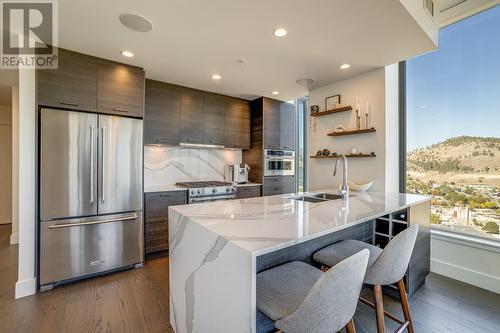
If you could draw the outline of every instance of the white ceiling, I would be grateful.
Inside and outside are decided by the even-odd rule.
[[[398,0],[252,0],[152,0],[148,1],[126,0],[59,0],[59,45],[63,48],[144,67],[147,77],[186,86],[248,98],[259,96],[271,96],[271,91],[280,90],[279,99],[288,100],[305,94],[307,89],[295,83],[298,78],[313,78],[317,87],[408,58],[436,47]],[[140,33],[129,30],[120,24],[118,17],[121,13],[135,13],[143,15],[153,21],[153,32]],[[278,40],[272,33],[277,26],[288,29],[288,36]],[[119,51],[123,49],[128,49],[136,53],[133,59],[124,58]],[[349,63],[353,66],[348,71],[340,71],[339,64]],[[213,73],[221,74],[222,80],[215,82],[210,78]],[[237,59],[245,59],[245,64],[239,65]]]
[[[451,24],[487,9],[500,4],[500,0],[439,0],[438,7],[439,14],[438,19],[440,26],[445,26]]]

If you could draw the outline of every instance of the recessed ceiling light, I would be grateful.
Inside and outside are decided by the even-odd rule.
[[[272,94],[274,95],[278,95],[279,93],[279,91],[273,91]]]
[[[213,74],[212,77],[212,79],[217,80],[221,79],[221,76],[218,74]]]
[[[126,50],[122,50],[121,53],[123,56],[128,57],[130,58],[134,56],[134,54],[130,51]]]
[[[131,30],[138,32],[148,32],[152,30],[153,26],[152,22],[148,19],[142,15],[136,14],[123,13],[119,17],[120,22],[126,27]]]
[[[286,30],[283,28],[279,28],[274,31],[274,35],[277,37],[283,37],[287,34],[287,30]]]
[[[350,64],[342,64],[340,67],[340,69],[349,69],[351,67]]]

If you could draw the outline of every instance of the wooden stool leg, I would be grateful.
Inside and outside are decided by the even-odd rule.
[[[409,322],[408,326],[407,328],[409,333],[414,333],[410,310],[406,291],[405,286],[403,279],[401,279],[397,284],[401,300],[401,303],[404,316],[405,320]]]
[[[376,285],[374,286],[373,286],[375,302],[376,312],[377,328],[377,332],[380,333],[385,333],[384,311],[383,304],[383,300],[382,289],[380,285]]]
[[[354,321],[352,318],[348,323],[346,327],[347,333],[356,333],[355,324],[354,326]]]

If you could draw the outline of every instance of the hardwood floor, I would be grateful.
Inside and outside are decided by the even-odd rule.
[[[17,246],[9,246],[3,234],[10,234],[10,229],[0,227],[0,265],[1,269],[0,280],[1,291],[0,298],[0,332],[4,333],[10,332],[122,332],[163,332],[172,333],[169,323],[168,280],[168,259],[160,258],[148,261],[144,268],[130,270],[92,279],[58,288],[48,292],[14,301],[14,288],[17,277]]]
[[[17,277],[17,246],[9,246],[10,225],[6,226],[0,225],[0,333],[47,332],[158,332],[174,333],[169,324],[168,279],[168,258],[150,259],[143,268],[125,271],[57,288],[55,290],[14,301],[14,288]],[[498,332],[500,325],[500,295],[496,294],[431,273],[426,284],[410,302],[416,333],[437,333]],[[376,332],[375,312],[369,307],[359,303],[355,321],[357,332],[366,333]],[[403,318],[398,302],[388,297],[384,297],[384,307]],[[386,318],[386,332],[394,332],[395,324]],[[367,289],[363,293],[366,298],[373,298],[371,291]]]
[[[431,273],[427,279],[426,283],[409,302],[414,326],[415,333],[469,333],[477,332],[486,333],[496,333],[500,331],[500,295],[451,279]],[[369,333],[376,332],[375,310],[359,302],[355,318],[357,333]],[[400,302],[384,295],[384,309],[395,314],[400,318],[404,318]],[[398,325],[385,317],[386,332],[394,332]],[[365,289],[362,296],[368,299],[373,299],[373,294],[370,289]]]

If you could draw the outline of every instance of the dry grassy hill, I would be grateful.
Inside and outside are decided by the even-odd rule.
[[[496,186],[500,186],[500,138],[462,136],[448,139],[442,142],[432,145],[428,147],[414,150],[408,153],[408,170],[411,176],[424,181],[432,179],[438,181],[446,179],[460,183],[483,183]]]

